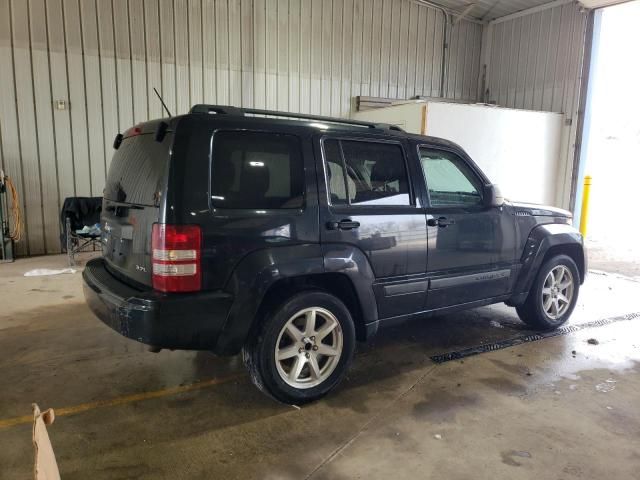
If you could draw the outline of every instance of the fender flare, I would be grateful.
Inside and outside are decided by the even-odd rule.
[[[368,258],[363,251],[358,248],[348,244],[332,243],[328,243],[322,245],[325,272],[340,273],[346,275],[350,280],[355,290],[360,306],[362,316],[362,320],[365,326],[372,325],[376,325],[372,332],[368,326],[366,336],[368,337],[374,334],[377,328],[378,312],[376,298],[374,293],[373,286],[375,279],[375,275]]]
[[[268,289],[278,280],[301,275],[323,273],[323,263],[320,245],[316,244],[301,244],[263,249],[252,252],[247,255],[237,264],[225,286],[224,290],[233,295],[234,300],[216,345],[216,353],[225,355],[237,353],[241,348],[252,326],[259,308]]]
[[[368,260],[364,253],[354,247],[340,244],[306,244],[265,249],[252,252],[243,258],[234,269],[223,290],[233,295],[234,301],[226,319],[215,349],[216,353],[223,355],[236,354],[242,347],[252,327],[265,296],[271,287],[279,280],[327,273],[340,273],[349,278],[355,290],[367,336],[374,334],[378,319],[377,306],[372,288],[374,275]]]
[[[513,290],[513,299],[515,304],[521,303],[526,297],[541,266],[546,254],[551,248],[561,246],[579,246],[583,256],[583,262],[584,270],[581,274],[581,284],[586,274],[586,257],[584,246],[583,238],[579,231],[570,225],[562,224],[543,224],[532,229],[526,242],[525,246],[521,259],[521,268]]]

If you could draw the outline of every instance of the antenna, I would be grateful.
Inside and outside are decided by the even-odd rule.
[[[158,97],[164,109],[167,113],[170,118],[172,116],[169,110],[163,100],[161,96],[155,87],[153,89],[155,93]]]

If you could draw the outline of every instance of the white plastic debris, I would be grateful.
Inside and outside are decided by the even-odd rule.
[[[442,438],[441,434],[435,434],[434,437],[435,439],[439,440],[443,439]]]
[[[530,458],[533,456],[527,451],[512,451],[512,455],[524,458]]]
[[[72,268],[56,269],[48,269],[45,268],[41,269],[35,269],[25,272],[24,275],[25,277],[38,276],[47,276],[65,274],[72,274],[76,273],[76,270]]]
[[[603,393],[607,393],[612,391],[615,389],[615,385],[616,381],[612,379],[608,379],[607,381],[596,385],[595,388],[598,391]]]

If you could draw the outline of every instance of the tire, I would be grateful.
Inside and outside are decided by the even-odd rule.
[[[343,379],[352,361],[355,348],[355,329],[351,314],[343,302],[333,295],[321,291],[313,290],[296,294],[283,302],[264,317],[258,333],[249,339],[243,350],[243,359],[253,382],[260,390],[278,400],[288,404],[302,404],[316,400],[325,395]]]
[[[566,255],[557,255],[547,260],[540,268],[525,302],[516,308],[518,315],[523,322],[536,329],[543,330],[553,330],[565,323],[571,315],[576,305],[580,286],[580,277],[578,269],[573,259]],[[552,279],[550,273],[554,272]]]

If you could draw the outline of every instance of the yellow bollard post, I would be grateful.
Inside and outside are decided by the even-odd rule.
[[[580,227],[579,229],[583,237],[586,237],[587,228],[589,203],[590,195],[590,190],[592,181],[592,177],[588,175],[584,177],[584,181],[582,203],[580,222]]]

